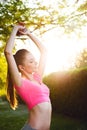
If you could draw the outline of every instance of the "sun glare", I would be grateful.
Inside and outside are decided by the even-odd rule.
[[[87,38],[79,39],[78,38],[74,33],[68,37],[68,36],[64,34],[63,30],[60,28],[56,28],[46,33],[41,37],[40,41],[42,41],[42,42],[46,47],[48,51],[46,67],[45,72],[45,74],[49,74],[49,73],[57,71],[61,71],[70,69],[74,67],[77,55],[79,54],[82,49],[87,48]],[[33,53],[37,60],[38,62],[39,56],[39,51],[38,51],[36,46],[34,45],[30,39],[24,40],[25,44],[23,44],[20,40],[20,39],[18,40],[17,38],[17,48],[19,49],[24,48],[28,49]]]
[[[57,28],[45,34],[43,40],[44,38],[44,43],[46,46],[48,50],[48,56],[47,61],[46,72],[44,73],[49,74],[50,72],[59,71],[67,70],[74,67],[77,55],[79,55],[80,51],[84,48],[87,48],[87,44],[86,44],[87,42],[85,41],[86,39],[83,40],[82,38],[82,40],[77,38],[76,35],[76,34],[71,35],[71,37],[70,38],[65,35],[63,35],[63,32],[58,28]]]
[[[63,30],[59,29],[61,28],[56,28],[54,29],[53,30],[46,33],[41,37],[40,41],[42,41],[42,42],[46,47],[48,51],[46,67],[45,72],[45,74],[49,74],[49,73],[57,71],[61,71],[70,69],[74,67],[77,55],[79,54],[82,49],[87,48],[87,40],[86,38],[80,39],[77,38],[76,34],[69,35],[71,36],[69,38],[68,36],[64,34]],[[34,45],[30,39],[24,40],[25,44],[23,44],[20,40],[20,39],[18,40],[17,38],[17,48],[19,49],[24,48],[28,49],[33,53],[37,60],[38,62],[39,56],[39,51],[38,51],[36,46]]]

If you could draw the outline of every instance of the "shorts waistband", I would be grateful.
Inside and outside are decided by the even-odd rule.
[[[29,124],[25,124],[23,128],[20,130],[37,130],[33,128],[29,125]]]

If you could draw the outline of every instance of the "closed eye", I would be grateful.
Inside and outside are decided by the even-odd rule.
[[[34,60],[30,60],[29,63],[35,63],[37,61]]]

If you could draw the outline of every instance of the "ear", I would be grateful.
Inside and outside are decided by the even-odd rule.
[[[18,67],[20,71],[23,71],[24,67],[21,65],[18,66]]]

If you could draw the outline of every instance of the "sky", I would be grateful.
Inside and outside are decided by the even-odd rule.
[[[61,71],[71,69],[69,68],[74,67],[75,62],[77,57],[84,48],[87,48],[87,38],[84,38],[84,37],[80,39],[77,37],[75,33],[74,32],[71,36],[70,34],[70,37],[63,33],[61,29],[61,27],[59,31],[59,28],[57,28],[49,32],[45,35],[44,36],[44,43],[48,49],[48,53],[49,51],[48,56],[47,64],[46,73],[48,73],[54,71]]]
[[[83,33],[83,37],[82,38],[78,38],[78,37],[73,31],[70,35],[66,35],[64,32],[63,28],[57,27],[59,28],[52,29],[52,30],[47,32],[41,37],[39,37],[40,41],[45,45],[48,51],[47,61],[46,65],[45,74],[48,74],[55,71],[60,71],[67,70],[73,67],[75,63],[76,59],[76,58],[79,54],[84,48],[87,48],[87,45],[86,30],[84,26],[82,32]],[[29,50],[33,53],[37,60],[39,59],[39,51],[38,53],[37,49],[32,43],[30,39],[28,39],[24,42],[27,44],[22,44],[21,42],[21,46],[17,45],[22,48],[29,48]],[[73,6],[76,1],[77,0],[67,0],[68,12],[67,9],[63,10],[64,11],[68,14],[74,11],[77,7],[76,8],[74,7]],[[53,5],[56,9],[57,7],[56,1],[57,2],[61,3],[59,4],[65,4],[61,1],[55,0],[43,0],[43,1],[44,6],[45,4],[48,5],[49,3]],[[34,6],[32,3],[32,0],[29,1],[29,6],[35,7]],[[79,0],[78,4],[75,4],[78,6],[84,1],[80,0]],[[38,1],[42,1],[42,0],[40,0]],[[63,12],[62,12],[60,13],[65,13]]]
[[[43,37],[38,37],[38,38],[47,49],[48,52],[46,65],[45,74],[48,74],[52,72],[59,71],[63,71],[68,70],[73,67],[74,67],[74,66],[76,59],[76,58],[84,48],[87,48],[87,38],[85,37],[84,37],[80,39],[77,37],[75,33],[72,33],[70,36],[65,34],[63,29],[58,27],[59,28],[52,29],[54,30],[49,31],[42,36]],[[39,56],[40,56],[36,46],[34,45],[30,39],[27,39],[24,44],[21,42],[17,44],[17,48],[19,49],[24,48],[28,49],[32,52],[38,62],[39,58]],[[85,34],[86,32],[84,28],[84,30],[84,36],[87,34]],[[17,42],[19,41],[21,40],[17,40]]]

